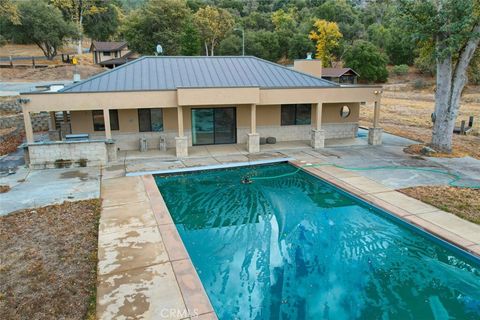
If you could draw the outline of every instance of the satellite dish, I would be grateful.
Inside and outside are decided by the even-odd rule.
[[[161,45],[159,43],[156,47],[156,53],[159,54],[163,54],[163,49]]]

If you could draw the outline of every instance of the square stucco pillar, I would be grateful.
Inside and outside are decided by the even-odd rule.
[[[368,143],[371,145],[381,145],[382,143],[382,137],[383,129],[381,128],[376,128],[372,127],[374,128],[369,128],[368,135]]]
[[[251,118],[250,124],[250,128],[251,132],[247,134],[247,149],[249,153],[256,153],[260,152],[260,137],[258,133],[256,131],[256,105],[252,104],[250,108]]]
[[[257,133],[250,133],[248,134],[247,143],[247,148],[249,153],[256,153],[260,152],[260,135]]]
[[[176,149],[176,157],[179,158],[184,158],[188,156],[188,137],[184,136],[180,137],[175,137]]]
[[[315,123],[314,127],[311,132],[311,145],[313,149],[319,149],[324,148],[325,134],[325,130],[321,129],[322,117],[323,107],[323,103],[319,101],[316,106],[315,119]]]
[[[183,110],[183,106],[178,106],[177,108],[178,130],[178,137],[175,137],[176,149],[176,157],[179,158],[184,158],[188,156],[188,137],[184,136]]]
[[[375,101],[374,106],[374,114],[373,127],[369,128],[368,139],[368,143],[371,145],[381,145],[382,143],[382,137],[383,129],[379,127],[380,107],[380,103],[379,101]]]
[[[325,136],[325,130],[321,129],[312,129],[311,134],[311,145],[313,149],[319,149],[324,148]]]

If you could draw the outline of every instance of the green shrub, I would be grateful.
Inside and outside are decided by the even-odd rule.
[[[422,79],[416,79],[413,84],[413,88],[416,90],[420,90],[425,88],[427,87],[427,83]]]
[[[363,82],[375,82],[377,83],[386,81],[388,77],[388,71],[386,67],[387,62],[387,58],[383,52],[370,42],[362,40],[356,40],[352,45],[348,47],[344,55],[344,59],[345,65],[357,71],[360,75],[360,80]]]
[[[392,72],[396,75],[404,75],[408,74],[409,69],[408,65],[404,64],[400,64],[402,65],[396,65],[392,68]]]

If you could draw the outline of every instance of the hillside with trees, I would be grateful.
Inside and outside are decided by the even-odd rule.
[[[245,53],[276,62],[287,63],[299,58],[305,58],[307,52],[314,52],[326,67],[347,65],[356,69],[364,82],[385,82],[388,75],[386,65],[413,65],[426,74],[435,74],[435,45],[433,40],[424,33],[420,35],[414,28],[406,8],[412,3],[424,3],[434,5],[435,1],[339,0],[115,0],[110,1],[96,0],[77,1],[73,0],[1,0],[0,20],[1,34],[0,42],[33,43],[42,48],[48,58],[56,55],[57,47],[68,40],[80,42],[85,38],[102,41],[113,40],[126,40],[132,49],[143,55],[154,54],[156,45],[161,43],[165,55],[242,55],[242,32],[244,36]],[[469,69],[472,81],[477,84],[480,80],[478,70],[479,60],[477,52]],[[453,1],[443,1],[452,4],[460,11],[466,12],[469,2],[472,6],[478,6],[478,1],[465,0]],[[478,7],[466,17],[478,20]],[[464,32],[473,31],[472,27],[467,25]],[[433,25],[426,23],[424,29]]]

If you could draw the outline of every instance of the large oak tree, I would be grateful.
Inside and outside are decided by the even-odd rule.
[[[434,149],[444,152],[451,152],[453,131],[460,106],[461,95],[467,81],[467,69],[479,44],[480,34],[480,0],[401,0],[400,5],[400,11],[407,26],[418,42],[431,42],[434,46],[434,52],[436,63],[436,79],[435,108],[431,118],[434,121],[431,144]]]

